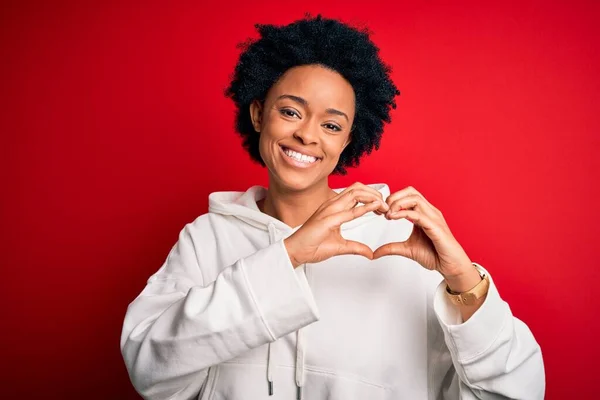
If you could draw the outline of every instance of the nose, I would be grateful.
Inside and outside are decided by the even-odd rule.
[[[293,136],[300,141],[305,145],[317,143],[318,134],[317,127],[314,127],[309,121],[301,126],[294,132]]]

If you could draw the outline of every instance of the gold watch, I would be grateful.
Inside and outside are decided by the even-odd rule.
[[[487,275],[483,275],[481,280],[476,286],[469,290],[461,293],[457,293],[450,290],[447,284],[446,287],[446,293],[449,298],[453,304],[458,305],[467,305],[467,306],[475,304],[477,300],[481,298],[487,294],[489,287],[489,278]]]

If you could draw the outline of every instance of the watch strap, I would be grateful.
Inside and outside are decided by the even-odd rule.
[[[481,280],[476,286],[469,290],[461,293],[452,292],[446,284],[446,294],[454,305],[471,305],[475,304],[477,300],[483,297],[487,294],[489,287],[489,278],[487,275],[483,275]]]

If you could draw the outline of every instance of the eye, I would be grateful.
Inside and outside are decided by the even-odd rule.
[[[336,125],[329,123],[327,123],[323,125],[326,129],[333,130],[331,131],[338,132],[342,130],[342,129]]]
[[[279,112],[283,115],[287,117],[294,118],[300,118],[300,116],[295,110],[287,108],[284,108],[279,110]]]

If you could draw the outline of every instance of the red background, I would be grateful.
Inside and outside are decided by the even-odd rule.
[[[393,192],[411,184],[443,211],[454,234],[472,259],[492,271],[501,293],[517,316],[529,325],[542,347],[547,370],[547,399],[592,399],[599,370],[598,324],[591,296],[600,278],[594,244],[599,235],[599,56],[599,2],[459,2],[385,2],[372,0],[360,6],[344,1],[218,3],[209,6],[194,2],[25,2],[3,3],[0,12],[2,169],[1,227],[3,317],[2,322],[1,398],[61,398],[135,399],[119,350],[120,327],[127,305],[140,292],[150,274],[160,267],[183,225],[206,211],[208,193],[219,190],[243,190],[252,184],[267,184],[264,170],[248,160],[233,129],[233,105],[222,94],[237,57],[236,43],[255,35],[253,23],[289,23],[309,11],[369,26],[385,60],[394,67],[393,77],[402,93],[379,150],[346,177],[332,179],[332,186],[344,186],[356,181],[389,183]]]

